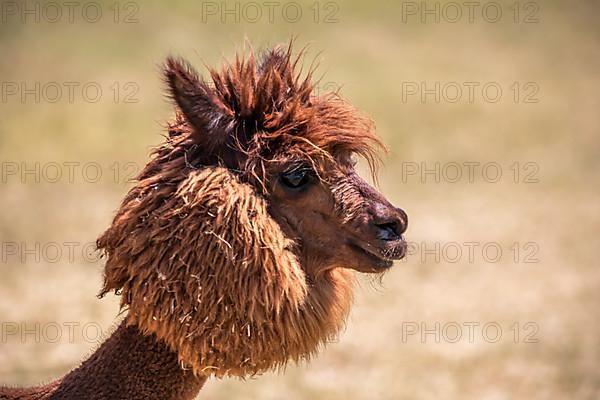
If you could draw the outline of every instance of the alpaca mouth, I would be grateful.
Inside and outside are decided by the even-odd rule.
[[[358,242],[350,243],[350,246],[359,253],[363,255],[371,261],[373,265],[379,268],[389,268],[393,265],[393,261],[402,259],[405,255],[407,246],[403,236],[400,239],[383,247],[377,247],[365,242]]]

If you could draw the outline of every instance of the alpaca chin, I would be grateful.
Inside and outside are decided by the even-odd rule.
[[[176,352],[182,365],[191,367],[196,375],[233,376],[245,377],[281,367],[289,360],[297,361],[308,358],[342,329],[352,300],[353,272],[339,268],[333,269],[316,279],[308,279],[294,252],[294,243],[286,237],[275,220],[269,215],[265,201],[250,185],[243,183],[229,170],[218,167],[207,167],[181,173],[186,165],[167,164],[160,160],[160,148],[157,157],[147,167],[151,172],[145,178],[143,172],[138,183],[127,195],[111,226],[97,241],[107,258],[103,294],[113,290],[122,294],[121,305],[129,310],[126,323],[138,326],[145,334],[154,333]],[[152,169],[158,165],[169,165],[162,173]]]

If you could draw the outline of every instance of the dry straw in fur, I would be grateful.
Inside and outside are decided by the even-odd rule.
[[[127,323],[137,325],[144,333],[154,333],[177,353],[180,361],[199,375],[232,376],[244,377],[284,366],[287,361],[308,358],[342,328],[352,300],[353,272],[334,267],[320,276],[311,276],[302,265],[296,242],[288,237],[269,213],[267,187],[271,168],[294,157],[304,157],[323,167],[324,160],[333,159],[341,154],[359,153],[374,162],[373,144],[379,143],[368,120],[356,116],[355,111],[337,98],[329,96],[311,97],[310,73],[303,81],[295,72],[290,49],[268,52],[258,65],[252,57],[225,66],[221,72],[211,71],[212,85],[200,80],[187,65],[172,59],[167,62],[166,76],[181,111],[170,128],[168,140],[156,149],[152,158],[123,202],[111,226],[97,241],[107,258],[103,294],[112,291],[122,294],[122,307],[128,308]],[[185,93],[191,88],[200,88],[197,93]],[[198,99],[194,104],[185,102],[190,98]]]

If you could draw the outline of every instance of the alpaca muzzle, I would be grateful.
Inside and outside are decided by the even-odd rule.
[[[402,259],[406,254],[407,245],[403,235],[407,228],[408,224],[408,216],[403,210],[392,205],[384,199],[375,203],[369,213],[368,224],[367,230],[369,238],[359,245],[360,249],[377,260],[373,263],[378,267],[390,267],[393,263],[393,261]]]

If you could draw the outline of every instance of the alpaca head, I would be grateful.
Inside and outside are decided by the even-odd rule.
[[[212,82],[203,81],[188,63],[169,57],[164,69],[168,90],[178,109],[166,142],[155,150],[153,158],[137,178],[137,183],[126,197],[110,228],[97,241],[107,257],[103,294],[111,290],[122,294],[122,305],[129,309],[128,321],[166,341],[183,362],[199,374],[246,376],[284,365],[289,360],[307,358],[341,329],[351,302],[353,271],[381,273],[406,252],[402,235],[407,226],[407,214],[393,206],[354,171],[354,156],[363,156],[373,169],[377,162],[377,148],[382,146],[370,122],[334,94],[312,95],[311,71],[301,79],[297,66],[299,58],[292,59],[291,47],[266,51],[256,62],[253,55],[210,72]]]

